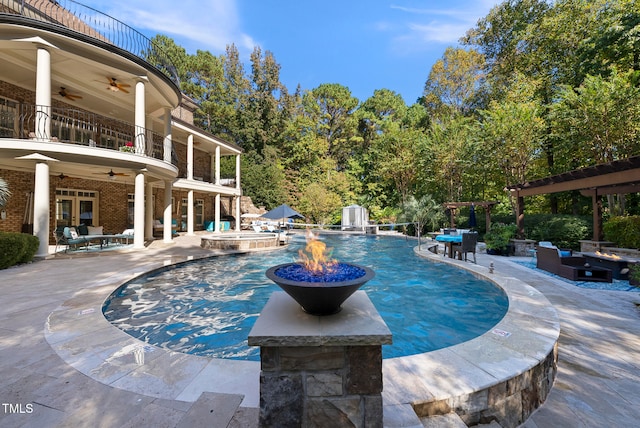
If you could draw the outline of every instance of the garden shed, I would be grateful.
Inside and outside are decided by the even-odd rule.
[[[342,213],[341,230],[357,230],[364,231],[369,221],[369,214],[367,209],[361,206],[357,205],[351,205],[343,208]]]

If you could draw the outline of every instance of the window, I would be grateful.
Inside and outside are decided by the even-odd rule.
[[[17,103],[8,99],[0,98],[0,137],[5,138],[12,138],[16,136],[15,129],[16,131],[17,117]]]

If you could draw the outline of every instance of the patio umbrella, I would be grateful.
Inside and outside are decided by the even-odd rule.
[[[469,220],[469,226],[470,228],[474,228],[477,227],[477,223],[474,206],[473,203],[470,207]]]
[[[283,204],[269,211],[262,215],[263,218],[271,219],[275,219],[296,218],[303,218],[303,216],[294,210],[290,206]]]

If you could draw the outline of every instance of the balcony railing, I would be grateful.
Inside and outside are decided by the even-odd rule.
[[[116,47],[132,54],[148,63],[170,78],[173,83],[180,88],[178,73],[174,63],[175,58],[171,58],[160,46],[139,32],[118,20],[94,9],[72,0],[0,0],[0,14],[16,14],[32,19],[62,26],[70,30],[80,33]]]
[[[147,129],[138,127],[133,124],[96,114],[76,109],[29,105],[31,104],[4,105],[0,104],[0,138],[13,138],[60,142],[81,145],[137,154],[157,159],[164,160],[164,136]],[[177,167],[177,158],[172,148],[171,163]]]

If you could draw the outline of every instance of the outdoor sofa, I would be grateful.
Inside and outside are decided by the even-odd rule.
[[[563,250],[555,247],[538,246],[536,252],[537,268],[541,269],[556,275],[575,281],[585,281],[612,282],[612,271],[609,269],[590,266],[584,257],[580,256],[574,256],[571,250]]]
[[[119,234],[104,234],[102,226],[96,227],[83,225],[79,225],[74,227],[58,227],[54,232],[54,236],[56,240],[56,252],[58,246],[66,246],[65,252],[71,245],[77,249],[80,246],[88,250],[91,243],[100,244],[100,249],[112,242],[126,242],[128,245],[130,240],[133,240],[133,229],[128,229]]]

